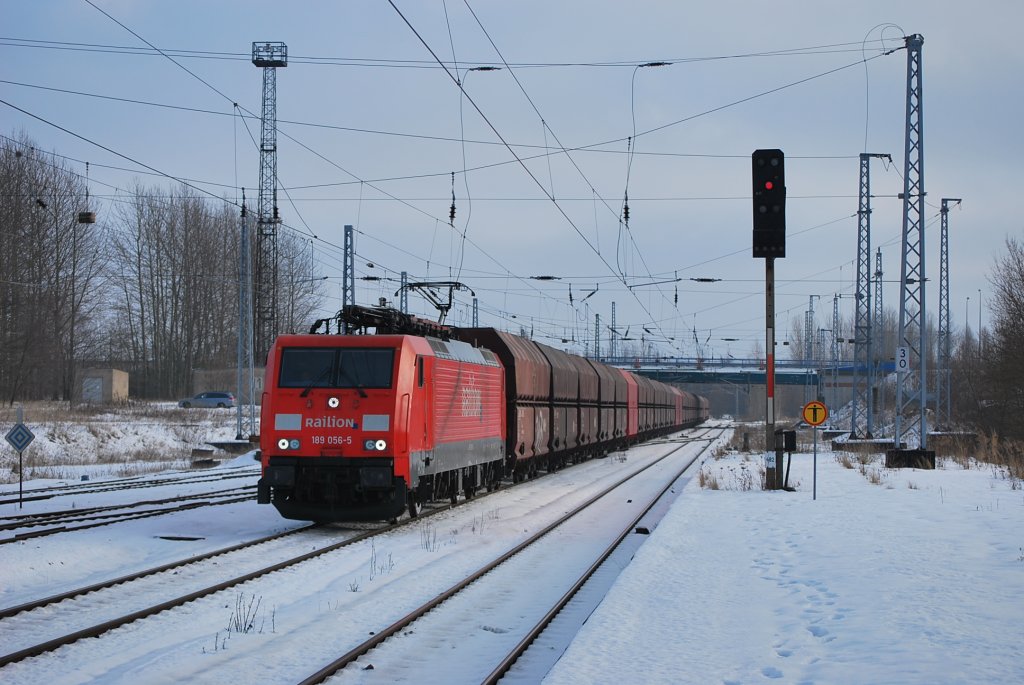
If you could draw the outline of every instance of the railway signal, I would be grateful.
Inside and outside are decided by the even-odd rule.
[[[778,149],[757,149],[752,154],[753,246],[753,258],[765,258],[766,348],[766,434],[765,444],[766,489],[773,490],[783,487],[782,463],[773,449],[775,414],[774,398],[775,360],[775,317],[774,266],[775,258],[785,258],[785,202],[784,153]]]
[[[785,201],[786,193],[784,173],[784,153],[777,149],[758,149],[752,155],[753,207],[753,258],[785,258]]]

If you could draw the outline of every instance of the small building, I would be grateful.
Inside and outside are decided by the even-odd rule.
[[[78,383],[75,388],[77,396],[73,399],[78,403],[101,404],[127,403],[129,396],[129,373],[116,369],[93,369],[82,370]]]

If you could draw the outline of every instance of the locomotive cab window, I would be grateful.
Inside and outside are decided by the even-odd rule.
[[[287,348],[282,350],[278,381],[278,387],[295,388],[377,388],[390,388],[392,384],[394,350],[389,348]]]
[[[335,350],[330,348],[287,348],[282,351],[278,383],[279,387],[295,387],[299,388],[314,387],[332,387],[332,381],[334,373]]]
[[[339,348],[337,387],[344,388],[356,387],[361,388],[390,388],[392,384],[392,378],[394,350],[389,348]]]

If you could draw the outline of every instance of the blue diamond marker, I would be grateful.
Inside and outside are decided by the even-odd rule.
[[[6,440],[16,451],[21,452],[25,450],[35,437],[31,430],[27,428],[24,424],[18,422],[6,435]]]

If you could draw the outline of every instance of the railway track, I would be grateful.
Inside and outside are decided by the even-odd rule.
[[[78,496],[149,488],[178,486],[237,479],[259,477],[257,472],[254,468],[236,467],[229,469],[222,469],[215,473],[207,472],[200,474],[188,472],[179,477],[169,477],[153,478],[133,477],[114,481],[86,482],[38,488],[29,488],[24,490],[24,496],[20,498],[18,491],[0,491],[0,505],[47,500],[63,496]]]
[[[255,484],[240,487],[181,496],[106,506],[13,515],[0,517],[0,531],[15,531],[11,537],[0,538],[0,545],[31,538],[42,537],[59,533],[82,530],[116,523],[169,514],[203,507],[235,503],[253,499],[256,488]]]
[[[460,649],[455,645],[474,643],[473,633],[480,633],[474,624],[466,631],[467,613],[488,603],[483,596],[494,591],[489,589],[479,592],[473,597],[465,598],[483,577],[495,574],[528,554],[550,535],[582,516],[596,504],[620,490],[625,484],[640,477],[685,447],[689,442],[679,445],[648,466],[614,483],[495,559],[388,626],[370,633],[371,637],[302,681],[300,685],[313,685],[338,676],[343,669],[360,664],[363,670],[375,670],[378,657],[390,664],[407,658],[406,654],[423,654],[431,647],[438,647],[432,640],[435,634],[447,634],[453,649]],[[521,636],[488,674],[460,672],[455,681],[497,683],[530,648],[629,535],[635,531],[638,522],[650,513],[687,470],[702,457],[713,442],[709,439],[706,445],[673,472],[659,491],[621,531],[584,569],[581,575],[545,610],[539,611],[541,618]],[[531,569],[532,578],[551,578],[543,561],[532,560],[520,563]],[[451,618],[434,618],[442,606],[460,599],[463,606],[454,610]],[[400,653],[395,657],[377,655],[391,638],[396,638],[393,650]],[[449,662],[471,661],[460,657],[460,652],[445,654],[442,658]],[[516,587],[493,578],[487,584],[488,588]],[[413,636],[422,632],[429,647],[420,647]],[[429,620],[444,627],[440,629],[427,627],[420,629]],[[388,680],[396,671],[391,669],[381,680]],[[430,665],[421,663],[425,673],[431,673]],[[503,632],[504,628],[490,628],[495,632]],[[585,528],[594,525],[589,522],[582,524]],[[719,435],[723,429],[714,429]],[[365,658],[372,653],[374,659]]]
[[[22,635],[33,633],[22,626],[37,623],[32,612],[45,611],[47,624],[58,626],[65,631],[72,624],[76,629],[20,648],[0,657],[0,667],[49,652],[89,637],[97,637],[116,628],[212,594],[325,555],[368,538],[397,529],[442,513],[457,505],[442,505],[424,512],[416,519],[409,519],[350,534],[343,534],[340,541],[333,535],[311,551],[295,554],[286,547],[279,551],[268,549],[266,545],[300,533],[325,527],[314,524],[221,549],[186,559],[0,610],[0,644],[11,645],[26,642]],[[173,592],[164,600],[153,603],[156,596],[169,594],[154,589],[154,579],[173,574]],[[137,610],[122,615],[102,608],[104,601],[109,606],[123,606],[128,591],[141,607]],[[219,568],[234,570],[247,564],[253,569],[242,574],[228,573],[203,563],[217,558]],[[260,546],[254,561],[237,558],[241,553],[250,552]],[[211,571],[226,579],[208,585]],[[180,587],[190,584],[196,589],[181,595]],[[266,559],[277,553],[279,560],[267,565]],[[96,615],[106,613],[111,618],[97,622]],[[193,566],[187,576],[181,570]],[[100,594],[107,594],[111,599],[105,600]],[[88,596],[89,602],[80,601]]]
[[[316,527],[315,523],[299,528],[280,532],[254,540],[230,546],[130,574],[93,584],[10,607],[0,609],[0,620],[6,619],[24,612],[28,612],[92,593],[113,588],[144,578],[238,551],[252,548],[276,540],[297,534]]]
[[[410,525],[422,526],[433,517],[465,505],[475,505],[492,496],[515,491],[522,486],[502,489],[453,506],[441,506],[414,519],[363,531],[345,531],[339,540],[337,529],[312,530],[303,527],[302,553],[296,554],[295,546],[283,543],[274,547],[280,535],[214,552],[108,582],[82,588],[0,611],[0,641],[10,652],[0,657],[0,668],[44,654],[86,638],[102,635],[119,627],[285,569],[290,569],[364,540]],[[507,562],[530,545],[521,545],[502,557]],[[450,595],[436,597],[434,606],[459,593],[456,589]],[[49,634],[43,635],[39,626],[51,627]],[[89,653],[102,643],[90,642]],[[218,582],[209,582],[215,568]],[[486,571],[480,570],[474,577],[481,577]],[[214,606],[225,606],[219,600]],[[314,549],[308,549],[312,540]]]

